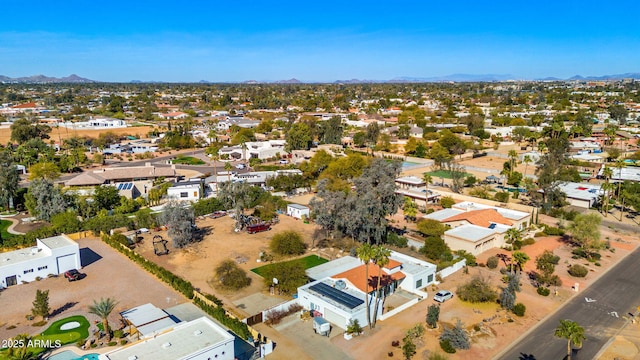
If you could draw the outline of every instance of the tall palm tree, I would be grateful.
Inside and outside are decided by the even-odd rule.
[[[369,264],[374,257],[374,250],[370,243],[366,243],[357,248],[356,251],[357,257],[365,263],[365,274],[366,278],[365,287],[366,288],[365,295],[366,309],[367,321],[369,328],[372,328],[370,313],[369,288]]]
[[[613,172],[610,167],[606,166],[603,170],[603,177],[605,178],[605,182],[606,183],[602,184],[601,188],[604,192],[602,205],[603,207],[604,216],[607,217],[608,211],[608,207],[610,191],[612,190],[613,184],[610,183],[610,180],[613,174]]]
[[[507,230],[505,234],[506,240],[507,243],[511,245],[512,256],[513,254],[515,242],[519,241],[521,239],[522,235],[521,231],[517,229],[512,227]],[[510,272],[513,272],[513,268],[514,260],[513,258],[510,263]]]
[[[374,317],[373,324],[373,328],[376,324],[381,292],[383,293],[383,300],[385,295],[383,290],[381,290],[382,278],[382,268],[390,263],[390,259],[391,251],[383,246],[379,245],[373,248],[373,261],[378,267],[378,278],[377,280],[375,306],[373,317]]]
[[[532,157],[531,159],[530,155],[525,155],[523,158],[523,162],[525,165],[525,169],[523,178],[526,178],[528,164],[533,162]]]
[[[429,189],[429,184],[430,184],[432,180],[432,176],[429,174],[425,172],[423,175],[422,179],[425,183],[425,190],[426,188],[425,197],[425,207],[428,203],[429,195],[428,187]]]
[[[118,303],[115,299],[109,298],[102,298],[98,301],[94,300],[94,304],[89,307],[89,313],[94,314],[98,316],[102,319],[103,328],[107,336],[107,341],[111,341],[111,334],[109,330],[108,321],[108,317],[115,308]]]
[[[228,178],[229,183],[230,181],[230,180],[232,165],[229,163],[231,162],[226,162],[224,166],[224,168],[227,172]]]
[[[509,172],[509,176],[511,176],[515,170],[517,157],[518,157],[517,151],[513,150],[510,150],[508,153],[509,159],[509,163],[510,167]]]
[[[584,329],[575,322],[570,320],[560,320],[560,323],[556,329],[555,328],[554,336],[561,338],[567,339],[567,359],[570,360],[572,351],[571,350],[571,345],[572,343],[577,346],[582,346],[582,341],[586,339],[584,333]]]
[[[617,159],[615,162],[615,168],[618,169],[618,184],[617,199],[619,202],[620,198],[622,181],[622,168],[626,167],[626,164],[623,159]]]

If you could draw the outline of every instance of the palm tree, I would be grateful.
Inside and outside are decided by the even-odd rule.
[[[367,321],[369,328],[372,328],[370,313],[369,288],[369,264],[374,257],[374,250],[370,243],[366,243],[357,248],[356,251],[357,257],[365,263],[365,272],[366,280],[365,285],[366,289],[365,294],[366,309]]]
[[[528,164],[533,162],[532,157],[531,159],[530,155],[525,155],[523,158],[523,162],[525,165],[525,169],[523,178],[526,178]]]
[[[426,173],[424,173],[422,179],[425,183],[425,190],[426,188],[425,197],[425,207],[428,203],[429,198],[429,194],[428,187],[432,180],[432,176],[430,174]]]
[[[517,251],[513,253],[513,262],[515,262],[520,270],[521,272],[523,269],[523,267],[530,258],[526,253],[519,251]]]
[[[512,253],[514,248],[515,242],[516,242],[520,240],[522,235],[520,231],[517,229],[512,227],[507,230],[505,234],[506,240],[507,243],[511,245]],[[513,265],[514,261],[513,259],[510,263],[510,272],[513,272]]]
[[[231,162],[226,162],[224,166],[224,168],[227,172],[228,178],[229,183],[230,181],[230,180],[232,165],[229,163]]]
[[[570,320],[560,320],[560,323],[556,329],[555,328],[554,336],[561,338],[567,339],[567,359],[570,360],[572,351],[571,346],[572,343],[577,346],[582,346],[582,341],[586,339],[584,333],[584,329],[575,322]]]
[[[613,173],[610,167],[606,166],[603,170],[603,177],[605,178],[605,182],[606,183],[602,184],[601,188],[604,192],[602,205],[603,207],[604,216],[607,217],[608,211],[609,196],[613,186],[610,182]]]
[[[540,142],[536,145],[538,146],[538,151],[542,153],[544,153],[547,149],[547,147],[545,143],[544,142]]]
[[[618,169],[618,187],[617,196],[618,202],[620,199],[622,181],[622,168],[626,167],[626,164],[623,159],[617,159],[615,162],[615,168]]]
[[[510,167],[509,172],[509,176],[511,176],[515,170],[516,162],[516,160],[518,156],[517,151],[513,150],[510,150],[508,153],[509,159],[509,163]]]
[[[115,299],[109,298],[102,298],[98,301],[94,300],[94,304],[89,307],[89,313],[94,314],[98,316],[102,319],[103,328],[107,336],[107,341],[111,341],[111,334],[109,330],[108,321],[108,317],[115,308],[118,303]]]
[[[383,246],[379,245],[373,248],[373,261],[378,267],[378,276],[376,290],[377,288],[376,294],[375,307],[373,317],[374,317],[373,324],[374,328],[376,323],[379,305],[380,293],[383,292],[383,300],[385,295],[383,290],[381,290],[382,278],[382,268],[390,263],[390,259],[391,251]]]

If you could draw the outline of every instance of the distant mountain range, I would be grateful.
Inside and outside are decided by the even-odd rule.
[[[362,80],[358,79],[342,80],[337,80],[332,83],[341,84],[378,83],[413,83],[446,82],[498,82],[514,80],[557,81],[596,81],[630,79],[640,79],[640,73],[626,73],[620,74],[594,76],[589,76],[575,75],[569,78],[565,79],[554,77],[549,77],[533,79],[528,79],[508,74],[453,74],[444,76],[426,77],[412,77],[406,76],[398,77],[388,80]],[[0,74],[0,83],[94,83],[101,82],[81,77],[73,74],[66,77],[59,78],[42,75],[37,75],[26,77],[11,78]],[[277,84],[327,83],[332,81],[302,81],[295,78],[285,80],[275,80],[277,81],[266,80],[258,81],[254,80],[226,82],[229,83],[260,84],[272,83]],[[163,81],[151,81],[133,80],[129,83],[163,83]],[[205,84],[216,83],[215,81],[201,80],[197,83]]]
[[[92,83],[96,82],[96,81],[81,77],[75,74],[68,75],[70,76],[59,78],[54,77],[50,77],[43,75],[35,75],[27,77],[23,77],[13,78],[6,76],[0,74],[0,82],[7,83]]]

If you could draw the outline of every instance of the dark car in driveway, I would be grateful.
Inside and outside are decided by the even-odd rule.
[[[69,281],[74,281],[79,280],[85,277],[86,275],[82,273],[75,269],[73,269],[64,273],[65,278]]]
[[[258,232],[267,231],[271,229],[271,228],[270,224],[264,223],[260,223],[262,224],[256,224],[247,226],[247,231],[249,234],[253,234]]]

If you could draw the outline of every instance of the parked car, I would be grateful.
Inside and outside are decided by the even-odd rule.
[[[449,299],[453,298],[453,294],[449,291],[445,290],[440,290],[435,294],[433,300],[442,303]]]
[[[75,268],[64,273],[65,278],[70,282],[73,281],[79,280],[85,277],[85,274],[81,273],[77,270]]]
[[[226,216],[227,214],[227,212],[225,211],[215,211],[209,216],[213,219],[214,219]]]
[[[281,164],[288,164],[288,160],[284,159],[283,159],[278,162]]]
[[[242,170],[246,168],[246,165],[242,163],[235,165],[235,168],[238,169]]]
[[[249,234],[253,234],[258,232],[267,231],[271,229],[271,228],[270,224],[264,223],[260,223],[262,224],[256,224],[247,226],[247,231]]]

